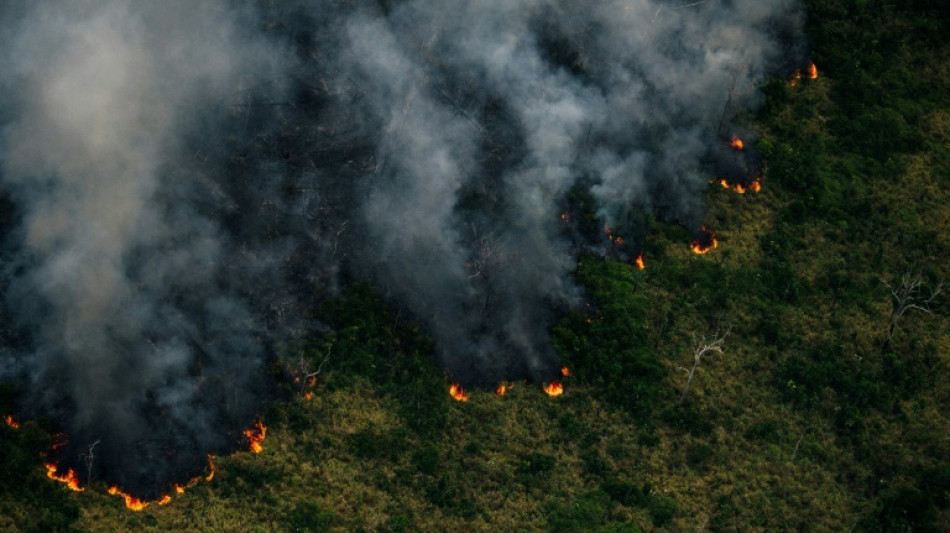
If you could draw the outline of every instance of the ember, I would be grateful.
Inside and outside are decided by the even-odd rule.
[[[457,401],[461,402],[465,402],[469,400],[470,396],[466,394],[460,385],[456,383],[452,383],[449,388],[449,394]]]

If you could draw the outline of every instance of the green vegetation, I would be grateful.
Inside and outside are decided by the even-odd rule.
[[[646,270],[589,256],[579,262],[576,278],[588,289],[589,305],[563,318],[553,332],[553,344],[572,371],[563,396],[549,399],[536,386],[519,383],[504,397],[476,390],[468,403],[453,403],[446,393],[446,378],[431,360],[432,347],[417,325],[402,320],[364,287],[353,287],[320,312],[333,331],[291,351],[315,368],[329,355],[308,402],[296,395],[263,414],[269,429],[262,454],[239,453],[217,460],[217,475],[164,505],[133,514],[99,485],[75,494],[46,479],[38,455],[48,444],[48,429],[27,421],[17,431],[0,424],[0,529],[7,531],[276,531],[686,531],[946,531],[950,521],[950,298],[935,299],[931,314],[909,310],[889,338],[894,288],[906,273],[919,274],[926,288],[950,281],[950,11],[946,4],[927,2],[809,0],[809,34],[821,77],[791,87],[780,77],[767,82],[763,110],[748,123],[758,130],[766,168],[762,193],[741,195],[711,186],[706,226],[716,229],[721,246],[703,257],[689,252],[687,231],[655,222],[645,248]],[[676,405],[692,361],[693,337],[731,327],[722,357],[712,354],[702,361],[683,404]]]

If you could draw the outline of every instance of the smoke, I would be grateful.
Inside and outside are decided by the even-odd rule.
[[[713,174],[747,183],[759,172],[751,136],[737,124],[754,107],[764,78],[798,57],[802,11],[797,0],[728,0],[684,3],[637,0],[578,3],[534,0],[359,2],[130,1],[6,2],[0,10],[0,43],[8,52],[0,63],[0,195],[6,206],[0,290],[8,323],[0,338],[0,376],[19,380],[26,392],[25,409],[60,419],[70,435],[73,455],[99,439],[97,474],[147,496],[201,468],[206,453],[233,447],[269,389],[264,368],[277,343],[318,329],[308,318],[314,303],[334,295],[339,278],[365,280],[428,327],[448,375],[472,385],[519,377],[549,381],[559,367],[546,339],[554,318],[582,297],[570,275],[582,251],[634,257],[645,233],[644,213],[699,229],[704,187]],[[731,135],[741,134],[748,148],[738,153],[728,145]],[[606,240],[605,225],[626,244]]]

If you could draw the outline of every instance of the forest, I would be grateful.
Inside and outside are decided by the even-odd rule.
[[[24,390],[16,380],[0,383],[0,472],[0,530],[13,532],[94,531],[555,531],[559,532],[742,531],[940,532],[950,529],[950,150],[950,4],[920,0],[805,0],[807,56],[763,82],[758,106],[735,116],[761,158],[760,190],[738,190],[709,174],[701,223],[716,242],[701,254],[690,249],[698,229],[650,211],[628,225],[633,247],[614,251],[583,247],[569,275],[583,293],[573,305],[553,305],[549,342],[563,375],[534,380],[518,363],[500,395],[492,371],[464,382],[454,365],[439,359],[434,322],[408,310],[393,282],[375,283],[355,271],[342,275],[332,297],[313,297],[305,310],[321,326],[274,348],[260,377],[266,401],[234,409],[253,415],[232,431],[233,449],[197,464],[161,505],[157,493],[137,512],[109,490],[109,480],[91,477],[79,492],[53,480],[44,465],[62,429],[56,417],[22,417]],[[568,228],[552,212],[551,223],[566,239],[602,231],[590,191],[574,188],[565,202],[576,225]],[[291,123],[258,145],[246,145],[225,164],[239,168],[255,151],[278,150],[294,141]],[[14,225],[12,202],[2,190],[1,226]],[[448,388],[461,379],[467,398],[456,402]],[[564,393],[549,396],[542,388],[555,379]],[[270,226],[247,239],[279,238]],[[320,105],[297,93],[299,108]],[[475,190],[471,202],[495,202]],[[359,159],[356,148],[339,157]],[[5,328],[4,343],[17,336]]]

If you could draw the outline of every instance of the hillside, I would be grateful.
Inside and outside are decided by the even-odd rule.
[[[0,458],[0,530],[7,531],[690,531],[947,531],[950,525],[950,181],[950,8],[928,2],[809,0],[807,29],[818,79],[774,77],[763,88],[764,100],[758,114],[741,118],[756,135],[765,165],[761,191],[742,194],[710,182],[705,226],[715,231],[718,247],[700,255],[690,251],[691,230],[651,219],[643,250],[644,266],[584,255],[575,274],[589,303],[560,318],[552,334],[555,348],[569,371],[562,396],[548,397],[538,384],[518,382],[504,395],[474,389],[468,402],[453,401],[425,330],[383,302],[370,287],[355,282],[343,288],[340,298],[313,312],[330,328],[298,346],[286,346],[269,374],[281,387],[281,398],[259,415],[267,430],[262,453],[240,452],[214,459],[214,478],[200,481],[166,504],[132,512],[99,481],[76,493],[48,479],[40,457],[56,427],[49,421],[20,421],[18,429],[0,424],[4,452]],[[706,352],[683,395],[698,342],[722,338],[723,353]],[[0,415],[11,411],[17,391],[10,385],[0,393]],[[319,370],[312,387],[300,386],[291,378]]]

